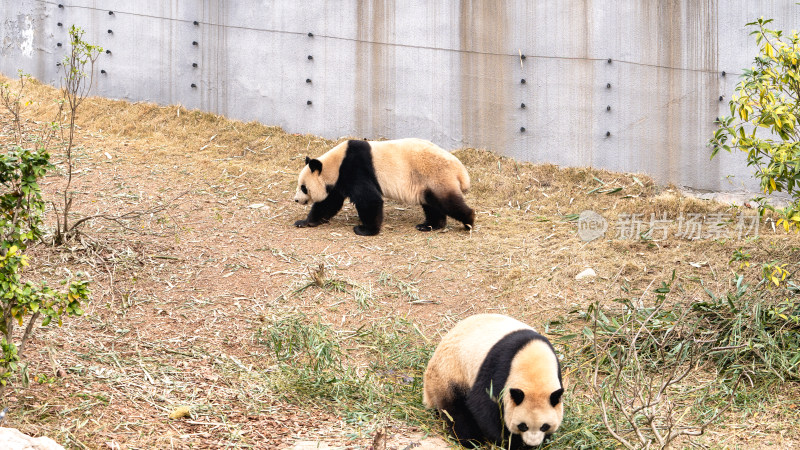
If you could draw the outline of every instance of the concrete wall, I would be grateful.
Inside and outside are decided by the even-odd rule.
[[[710,162],[706,142],[713,132],[715,117],[726,113],[729,100],[741,69],[750,66],[756,48],[744,24],[762,15],[775,18],[777,27],[791,29],[800,17],[800,9],[793,0],[404,0],[318,0],[314,1],[244,0],[63,0],[1,0],[0,5],[0,72],[12,77],[19,68],[44,81],[58,84],[56,65],[67,51],[69,25],[84,27],[87,40],[112,51],[99,59],[100,77],[94,93],[107,97],[175,104],[284,127],[289,132],[312,133],[331,138],[353,136],[373,138],[424,137],[448,149],[464,146],[485,147],[522,160],[650,173],[659,180],[700,189],[726,190],[757,187],[740,155],[724,155]]]

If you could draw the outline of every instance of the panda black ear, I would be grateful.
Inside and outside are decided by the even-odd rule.
[[[515,404],[516,405],[520,405],[524,399],[525,396],[523,391],[519,389],[513,388],[509,390],[510,395]]]
[[[305,164],[308,165],[311,160],[311,158],[307,156],[305,158]]]
[[[561,388],[552,393],[550,397],[550,402],[553,407],[555,407],[561,400],[564,390],[565,389]]]
[[[312,173],[316,172],[320,172],[321,174],[322,168],[322,164],[319,160],[315,159],[311,159],[307,161],[307,164]]]

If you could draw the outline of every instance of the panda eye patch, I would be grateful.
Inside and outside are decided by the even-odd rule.
[[[546,423],[541,426],[540,431],[545,432],[549,430],[550,429],[550,425]]]
[[[305,185],[301,185],[300,187],[301,191],[305,194],[309,194],[308,193],[307,189]]]
[[[520,432],[524,432],[528,430],[528,428],[527,424],[523,422],[523,423],[518,424],[518,426],[517,427]]]

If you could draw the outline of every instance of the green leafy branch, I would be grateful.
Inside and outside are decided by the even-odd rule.
[[[758,27],[752,33],[759,48],[759,53],[750,69],[745,69],[733,97],[729,102],[730,116],[719,118],[719,127],[709,143],[712,159],[721,149],[730,152],[734,149],[747,153],[747,165],[756,168],[755,176],[760,180],[761,188],[767,195],[778,191],[792,196],[793,204],[784,208],[775,208],[760,200],[762,214],[767,208],[774,211],[779,215],[778,223],[786,230],[800,231],[800,124],[797,119],[800,115],[800,39],[796,31],[787,36],[781,31],[766,27],[773,20],[761,18],[746,25]]]
[[[0,247],[0,339],[0,393],[7,386],[11,378],[19,369],[26,345],[33,333],[37,322],[46,327],[54,321],[60,326],[63,316],[83,315],[82,303],[89,300],[88,281],[79,274],[76,280],[61,282],[66,287],[62,292],[51,289],[46,282],[35,283],[23,279],[23,271],[30,263],[25,251],[30,243],[36,242],[41,236],[42,215],[45,209],[39,182],[52,167],[49,154],[43,146],[35,148],[24,148],[12,143],[0,156]],[[15,329],[23,326],[18,347],[14,342]],[[17,120],[19,116],[12,111],[12,120]]]

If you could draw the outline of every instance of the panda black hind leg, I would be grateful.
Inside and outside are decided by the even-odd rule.
[[[425,220],[423,223],[416,225],[416,229],[420,231],[430,231],[443,228],[446,224],[446,214],[438,204],[423,204],[422,207],[425,214]]]
[[[467,205],[461,193],[451,193],[443,203],[444,209],[449,216],[463,223],[465,229],[470,230],[474,227],[474,218],[475,217],[474,210]]]
[[[438,196],[428,189],[424,195],[424,202],[423,207],[428,206],[436,210],[443,217],[441,227],[445,225],[446,216],[449,216],[463,223],[466,230],[472,229],[474,224],[474,210],[467,205],[461,193],[451,193],[441,197]],[[429,225],[428,212],[426,208],[426,223],[420,225]]]

